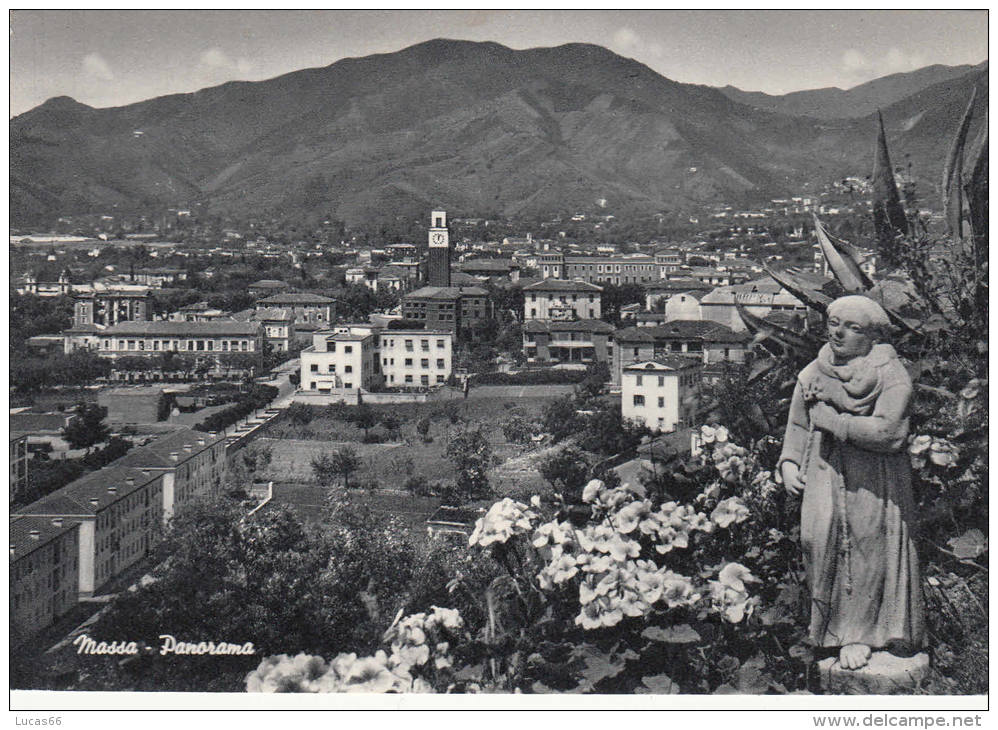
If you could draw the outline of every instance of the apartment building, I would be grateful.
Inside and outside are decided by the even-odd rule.
[[[310,324],[317,323],[324,326],[332,324],[335,320],[335,308],[336,300],[325,296],[309,293],[280,293],[258,300],[254,308],[259,309],[277,308],[290,311],[296,324]]]
[[[547,279],[524,287],[524,321],[539,320],[599,319],[601,315],[601,303],[602,287],[582,281],[551,279]]]
[[[693,427],[696,418],[700,387],[702,363],[695,359],[673,356],[662,356],[650,360],[640,361],[627,365],[623,370],[621,385],[621,408],[623,418],[640,421],[650,429],[662,433],[667,433],[682,427]]]
[[[527,320],[523,326],[523,352],[528,362],[580,363],[585,364],[596,362],[610,362],[612,359],[614,327],[602,320],[584,319],[563,321],[553,320]]]
[[[91,596],[112,579],[147,555],[161,535],[163,519],[163,475],[151,471],[115,465],[90,473],[18,511],[19,515],[79,522],[78,541],[79,568],[78,575],[78,591],[81,596]]]
[[[9,582],[10,642],[12,646],[21,645],[62,616],[77,604],[79,579],[79,522],[59,517],[41,517],[12,515],[9,524]]]
[[[668,322],[660,326],[628,327],[615,331],[611,373],[614,384],[620,385],[624,368],[635,362],[643,362],[665,356],[681,356],[696,360],[706,365],[722,362],[744,362],[748,356],[751,338],[746,332],[735,332],[726,326],[710,321],[690,321],[680,320]]]
[[[133,449],[113,463],[114,465],[141,469],[162,476],[162,509],[164,522],[173,517],[177,510],[197,498],[218,494],[223,485],[227,468],[225,436],[212,432],[207,433],[185,428],[157,438],[147,445]]]
[[[262,351],[263,337],[263,325],[259,322],[240,322],[229,320],[207,322],[136,321],[119,323],[100,332],[98,354],[113,358],[123,356],[153,356],[165,352],[175,352],[190,354],[258,353]]]
[[[384,384],[390,387],[421,388],[443,385],[452,374],[453,335],[445,330],[385,330],[380,333],[379,350]]]

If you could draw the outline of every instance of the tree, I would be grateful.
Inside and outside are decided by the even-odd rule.
[[[376,413],[368,405],[362,403],[356,409],[352,415],[352,420],[355,426],[362,429],[366,438],[369,430],[378,424],[378,419]]]
[[[73,449],[89,448],[108,439],[109,431],[103,420],[106,415],[106,409],[94,403],[81,403],[76,408],[76,415],[62,431],[62,436]]]
[[[482,426],[459,429],[451,439],[446,448],[446,456],[454,465],[457,471],[454,498],[464,500],[487,497],[490,493],[487,472],[494,462],[492,449]]]
[[[555,443],[575,433],[577,418],[575,404],[570,396],[565,396],[550,403],[543,411],[542,422],[544,430],[551,435]]]
[[[311,407],[303,403],[294,402],[285,411],[286,416],[294,425],[301,426],[307,425],[312,422],[313,414]]]
[[[416,430],[423,440],[427,439],[431,426],[431,419],[427,416],[420,419],[416,424]]]
[[[355,451],[349,447],[343,447],[330,454],[323,454],[312,459],[311,464],[316,480],[324,486],[332,486],[338,477],[342,477],[345,490],[349,488],[349,477],[360,468],[361,462]]]
[[[542,460],[539,466],[540,474],[552,487],[555,491],[562,494],[566,501],[573,503],[580,503],[582,491],[590,475],[590,468],[583,453],[574,447],[569,446],[553,453]]]
[[[649,433],[647,428],[623,417],[618,407],[604,406],[592,414],[585,417],[583,428],[579,434],[578,445],[585,450],[607,456],[629,451],[637,446],[645,434]]]
[[[521,444],[529,442],[535,429],[535,424],[520,414],[513,414],[510,418],[503,422],[501,427],[504,436],[508,442]]]
[[[397,433],[401,426],[401,421],[397,415],[391,412],[387,412],[381,416],[380,424],[393,436]]]

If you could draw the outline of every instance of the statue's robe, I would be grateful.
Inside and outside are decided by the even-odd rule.
[[[919,568],[912,533],[914,518],[910,457],[907,452],[908,411],[912,393],[911,380],[891,345],[876,345],[868,356],[851,361],[846,367],[834,366],[828,344],[815,360],[801,371],[794,392],[780,462],[796,462],[805,483],[801,520],[801,538],[812,601],[809,637],[814,646],[829,647],[860,643],[875,648],[921,648],[924,643],[924,621]],[[815,393],[839,413],[830,432],[812,429],[805,393]]]

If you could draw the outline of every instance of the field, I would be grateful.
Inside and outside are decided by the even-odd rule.
[[[498,463],[490,472],[490,481],[497,494],[521,493],[525,490],[543,489],[545,484],[534,466],[546,448],[507,442],[500,425],[514,414],[532,418],[538,416],[549,402],[559,396],[551,393],[528,398],[478,397],[447,403],[408,404],[371,407],[379,417],[390,412],[401,424],[397,433],[391,434],[379,425],[369,431],[387,440],[382,443],[362,443],[364,431],[336,416],[329,410],[316,407],[314,420],[306,424],[296,424],[286,420],[270,429],[267,437],[257,441],[271,450],[271,463],[257,474],[255,478],[275,481],[274,503],[292,506],[305,518],[313,517],[325,505],[327,490],[316,483],[311,465],[313,458],[346,447],[353,449],[361,461],[361,467],[351,478],[351,485],[365,486],[364,491],[351,489],[350,498],[360,500],[376,512],[390,513],[420,526],[439,504],[439,500],[415,497],[403,491],[402,486],[410,476],[423,476],[430,485],[455,479],[454,467],[445,457],[447,445],[456,430],[465,426],[483,426]],[[426,417],[430,419],[429,441],[425,443],[416,430],[416,422]]]

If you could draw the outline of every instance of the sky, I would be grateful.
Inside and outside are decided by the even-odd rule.
[[[385,11],[125,10],[57,11],[15,10],[10,13],[10,116],[20,114],[55,96],[68,96],[94,107],[118,106],[166,94],[188,92],[234,80],[261,80],[304,68],[326,66],[342,58],[391,52],[437,37],[496,42],[517,49],[577,42],[595,43],[643,63],[672,80],[780,94],[796,90],[834,86],[848,88],[880,76],[935,64],[975,64],[987,59],[988,15],[984,10],[936,11],[567,11],[496,10],[492,11]]]

